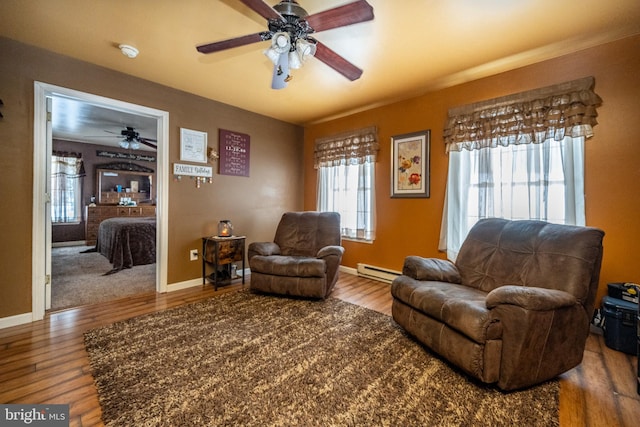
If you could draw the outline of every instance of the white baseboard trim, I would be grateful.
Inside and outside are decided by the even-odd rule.
[[[167,292],[171,292],[185,289],[190,288],[197,286],[203,286],[201,276],[199,278],[177,283],[169,284],[167,287]],[[248,268],[244,270],[245,274],[245,282],[250,276],[251,272]]]
[[[2,329],[20,325],[30,323],[34,321],[32,313],[25,313],[17,315],[1,318],[0,319],[0,329]]]
[[[196,278],[198,279],[193,279],[186,281],[171,284],[167,285],[167,292],[171,292],[185,289],[197,286],[203,286],[202,283],[202,278]]]
[[[80,246],[86,246],[86,242],[87,241],[84,240],[80,241],[75,241],[59,242],[55,242],[50,245],[53,247],[61,247]]]
[[[341,266],[343,265],[339,266],[339,271],[342,272],[349,274],[356,275],[358,274],[356,268]]]

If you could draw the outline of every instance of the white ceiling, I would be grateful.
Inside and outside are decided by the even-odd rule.
[[[142,116],[138,116],[130,113],[96,106],[85,102],[56,95],[53,99],[52,112],[52,133],[54,138],[71,141],[82,142],[119,148],[123,137],[120,132],[128,127],[133,127],[140,137],[155,140],[157,139],[157,124],[156,119]],[[149,151],[157,151],[152,148],[141,143],[138,150]]]
[[[292,123],[306,124],[324,120],[512,69],[631,35],[640,33],[640,0],[369,0],[376,14],[373,21],[317,33],[316,38],[365,71],[360,79],[351,82],[314,58],[297,71],[288,88],[277,91],[270,88],[272,65],[262,53],[270,42],[262,42],[208,55],[197,53],[196,45],[264,31],[267,23],[262,17],[237,0],[1,0],[0,5],[0,35],[125,73]],[[311,15],[344,4],[351,0],[297,0]],[[141,50],[136,59],[128,59],[116,47],[124,42]],[[278,0],[266,0],[270,6]]]

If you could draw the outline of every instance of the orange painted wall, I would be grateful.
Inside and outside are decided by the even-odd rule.
[[[372,125],[377,126],[381,147],[376,168],[377,238],[373,244],[344,241],[345,253],[342,265],[355,268],[358,261],[401,271],[403,259],[408,255],[445,258],[444,254],[437,251],[448,164],[443,143],[442,131],[449,108],[588,76],[595,76],[595,92],[603,98],[594,137],[587,141],[585,158],[586,211],[587,225],[599,227],[605,231],[605,252],[601,274],[599,297],[606,292],[606,283],[614,281],[640,281],[640,78],[640,36],[635,36],[529,66],[419,96],[412,99],[358,113],[350,116],[318,124],[308,125],[305,129],[305,209],[314,210],[316,205],[316,172],[313,167],[313,145],[317,138]],[[431,197],[427,199],[390,199],[390,137],[418,130],[431,129]]]

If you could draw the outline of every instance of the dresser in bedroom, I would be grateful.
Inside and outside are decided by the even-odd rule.
[[[156,206],[152,205],[127,206],[109,205],[98,205],[96,206],[87,206],[85,214],[86,222],[86,226],[85,235],[86,245],[90,246],[95,245],[98,234],[98,229],[101,222],[106,219],[116,217],[156,217]]]
[[[155,173],[153,169],[129,162],[113,162],[96,165],[96,188],[97,204],[86,206],[85,217],[85,235],[86,245],[91,246],[96,244],[100,222],[107,219],[117,217],[156,217],[156,211],[154,191]]]

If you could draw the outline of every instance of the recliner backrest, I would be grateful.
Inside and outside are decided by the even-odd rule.
[[[341,244],[340,221],[340,215],[335,212],[320,212],[307,211],[303,212],[288,212],[283,215],[278,226],[275,234],[274,241],[280,248],[282,255],[291,256],[308,256],[315,257],[320,249],[326,246]]]
[[[517,285],[562,290],[572,294],[587,308],[593,305],[597,288],[602,254],[602,242],[605,232],[596,228],[554,224],[541,221],[528,220],[512,221],[494,218],[481,220],[471,229],[461,248],[456,262],[463,284],[488,292],[498,287],[506,285]]]

